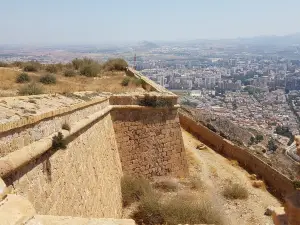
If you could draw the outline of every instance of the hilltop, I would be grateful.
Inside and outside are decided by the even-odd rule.
[[[36,61],[20,62],[6,63],[0,62],[0,96],[4,97],[20,95],[26,95],[48,93],[63,93],[61,94],[83,91],[112,92],[114,93],[133,92],[142,92],[145,90],[141,86],[141,80],[126,77],[127,62],[121,59],[113,59],[103,63],[94,60],[89,58],[84,58],[82,59],[75,59],[69,63],[65,64],[60,63],[54,64],[42,64]]]

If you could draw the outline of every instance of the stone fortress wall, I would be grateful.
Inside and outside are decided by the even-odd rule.
[[[162,175],[183,176],[188,174],[177,109],[177,96],[152,84],[144,77],[147,88],[158,98],[168,101],[171,105],[159,107],[144,106],[139,104],[144,95],[139,94],[102,96],[85,102],[58,109],[39,115],[34,115],[0,125],[0,176],[16,195],[23,196],[31,202],[38,214],[42,214],[62,216],[99,217],[121,218],[122,202],[120,181],[123,174],[127,173],[149,177]],[[52,150],[52,139],[58,132],[62,133],[67,145],[67,149]],[[66,122],[70,125],[70,131],[62,129],[62,125]],[[129,70],[129,75],[136,72]]]
[[[238,161],[240,165],[249,171],[261,177],[265,181],[268,186],[277,196],[284,197],[294,192],[295,190],[292,181],[287,177],[282,174],[272,167],[270,166],[248,151],[236,145],[220,136],[203,125],[199,123],[197,123],[195,118],[190,114],[186,113],[182,110],[179,114],[180,122],[182,128],[193,134],[202,141],[202,142],[221,154],[225,155],[227,157]]]

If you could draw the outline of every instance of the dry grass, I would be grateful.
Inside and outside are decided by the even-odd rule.
[[[190,188],[193,190],[203,190],[205,186],[204,182],[202,181],[200,177],[192,177],[190,180]]]
[[[223,196],[228,199],[247,199],[248,197],[248,190],[244,187],[241,185],[237,183],[233,183],[235,184],[228,184],[223,191]]]
[[[236,160],[229,160],[229,162],[232,166],[239,167],[239,162]]]
[[[154,184],[154,188],[165,191],[170,192],[174,192],[178,190],[178,181],[174,179],[169,178],[165,178],[165,179],[159,181],[155,183]]]
[[[63,72],[58,73],[56,74],[57,82],[55,85],[42,85],[45,93],[69,93],[79,91],[90,91],[107,92],[118,93],[140,91],[145,91],[141,88],[138,88],[135,84],[131,83],[127,86],[122,86],[121,83],[125,76],[125,72],[113,72],[109,71],[107,72],[103,72],[100,77],[89,77],[79,76],[69,77],[65,77]],[[20,72],[11,68],[0,68],[0,95],[2,90],[8,90],[11,92],[11,96],[16,94],[19,89],[23,86],[23,84],[17,83],[15,81]],[[33,82],[39,82],[40,78],[44,73],[42,72],[37,72],[33,73],[28,71],[28,74],[31,78]]]
[[[266,186],[264,182],[265,181],[259,180],[255,180],[252,182],[252,186],[256,188],[263,189],[261,190],[266,190]]]
[[[151,225],[158,224],[168,224],[172,225],[183,224],[202,224],[202,223],[219,225],[220,224],[224,224],[223,219],[221,215],[219,210],[214,207],[209,200],[203,198],[201,199],[197,199],[196,196],[191,195],[187,196],[182,196],[178,195],[168,201],[164,202],[160,202],[159,197],[155,196],[148,196],[142,199],[141,203],[138,208],[133,214],[132,217],[137,224],[147,224]]]
[[[129,205],[134,202],[141,200],[141,198],[147,196],[151,196],[153,192],[151,185],[149,181],[143,178],[134,177],[126,175],[122,178],[121,182],[122,196],[123,206],[125,207]]]

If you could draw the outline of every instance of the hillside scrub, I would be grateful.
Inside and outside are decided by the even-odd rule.
[[[20,88],[18,92],[19,95],[36,95],[43,94],[44,92],[43,87],[39,85],[36,83],[32,82],[32,83],[26,85]]]
[[[16,79],[16,83],[26,83],[31,81],[31,79],[27,73],[22,73],[18,75]]]
[[[68,70],[64,71],[64,76],[68,77],[72,77],[76,76],[76,71],[72,69],[66,69]]]
[[[47,85],[51,84],[55,84],[56,82],[56,77],[54,75],[50,74],[47,74],[40,77],[40,82]]]
[[[36,72],[40,70],[42,66],[39,62],[35,61],[30,61],[23,64],[24,67],[23,70],[26,72]]]
[[[228,199],[247,199],[248,197],[248,192],[246,188],[239,184],[235,183],[233,184],[228,184],[225,188],[223,192],[223,196]]]
[[[124,59],[118,58],[114,59],[110,59],[103,64],[103,66],[104,70],[111,71],[125,71],[128,66],[127,62]]]
[[[170,200],[165,202],[161,202],[158,195],[151,196],[146,196],[141,200],[140,204],[137,209],[132,215],[132,217],[138,225],[147,224],[151,225],[160,224],[167,224],[171,225],[184,224],[214,224],[218,225],[224,224],[223,219],[220,213],[216,208],[212,206],[211,202],[206,199],[195,199],[193,195],[189,196],[182,196],[178,195],[174,197]]]
[[[50,64],[46,66],[45,70],[50,73],[57,73],[59,69],[58,66],[57,66],[54,64]]]

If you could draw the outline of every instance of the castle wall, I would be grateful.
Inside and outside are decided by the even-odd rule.
[[[80,131],[68,145],[66,149],[59,150],[55,152],[48,151],[38,158],[5,178],[6,183],[13,185],[15,193],[27,197],[32,203],[39,214],[67,216],[67,215],[89,217],[109,217],[120,218],[121,214],[121,194],[120,181],[122,174],[120,161],[114,134],[113,126],[110,115],[106,114],[95,123]]]
[[[146,177],[168,175],[179,176],[184,176],[188,173],[186,160],[180,125],[176,108],[167,109],[148,108],[130,109],[114,109],[111,113],[119,151],[122,165],[123,172],[129,174],[134,174]]]
[[[284,196],[294,191],[294,188],[291,180],[270,166],[248,151],[228,141],[199,123],[195,122],[192,117],[179,113],[180,123],[183,128],[189,132],[193,134],[198,138],[205,144],[209,146],[216,151],[230,158],[238,161],[242,167],[262,177],[263,179],[272,190],[279,195]]]
[[[66,122],[70,124],[80,120],[91,114],[96,112],[108,106],[109,103],[107,98],[101,98],[94,101],[85,102],[71,106],[67,107],[60,108],[55,110],[50,110],[49,112],[38,115],[23,118],[19,120],[8,123],[0,124],[0,157],[2,157],[21,148],[52,134],[61,130],[63,124]]]

